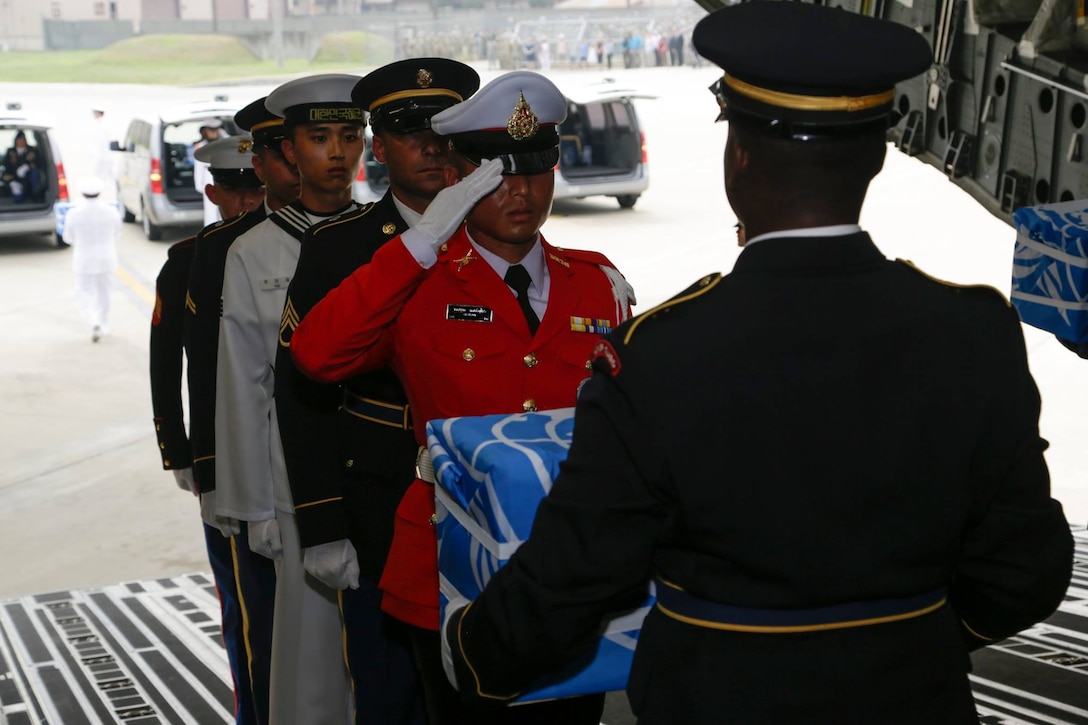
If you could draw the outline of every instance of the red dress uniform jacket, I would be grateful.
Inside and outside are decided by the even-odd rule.
[[[291,352],[298,368],[320,382],[335,382],[385,365],[394,369],[407,392],[417,443],[425,445],[425,422],[435,419],[560,408],[574,405],[580,384],[590,376],[589,358],[601,335],[631,315],[626,284],[614,284],[601,266],[613,267],[602,254],[558,249],[541,240],[551,280],[547,309],[534,337],[510,288],[473,249],[463,226],[439,252],[437,264],[424,270],[401,242],[391,242],[377,251],[370,263],[358,269],[307,314],[293,334]],[[404,622],[432,630],[438,629],[438,586],[433,485],[417,480],[405,495],[397,511],[393,543],[380,584],[384,593],[383,609]]]

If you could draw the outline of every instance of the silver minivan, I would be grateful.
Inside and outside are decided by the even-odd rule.
[[[65,246],[61,237],[56,232],[55,204],[69,201],[66,177],[58,148],[49,133],[52,123],[47,117],[23,112],[18,102],[9,102],[0,112],[0,191],[0,236],[47,235],[59,246]]]
[[[577,199],[592,196],[610,196],[615,198],[621,208],[628,209],[634,206],[640,195],[649,188],[649,179],[645,135],[640,127],[633,99],[650,97],[620,86],[611,80],[578,88],[570,87],[563,89],[568,103],[567,119],[560,125],[560,159],[555,174],[555,199]]]
[[[241,132],[232,119],[237,110],[220,99],[212,102],[192,104],[136,118],[131,121],[123,141],[111,143],[111,148],[119,153],[120,159],[117,164],[117,200],[121,205],[125,221],[141,220],[145,235],[150,240],[161,239],[164,227],[190,226],[199,228],[203,223],[203,193],[194,186],[194,145],[201,140],[200,129],[211,121],[218,121],[226,135],[236,135]]]

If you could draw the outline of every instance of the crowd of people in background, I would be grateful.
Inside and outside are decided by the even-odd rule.
[[[397,57],[449,57],[471,62],[485,60],[490,70],[532,69],[546,72],[553,69],[607,69],[678,66],[702,66],[702,60],[691,44],[691,28],[669,28],[661,30],[636,26],[594,26],[573,24],[573,33],[558,30],[553,33],[536,32],[536,28],[487,33],[475,32],[471,33],[458,29],[430,33],[413,32],[400,39]]]

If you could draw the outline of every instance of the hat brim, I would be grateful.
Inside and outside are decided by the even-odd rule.
[[[459,154],[478,167],[485,159],[496,158],[500,159],[503,165],[503,173],[509,175],[529,175],[550,172],[558,165],[560,154],[558,147],[542,150],[517,153],[484,154],[469,152],[464,152],[454,147]]]

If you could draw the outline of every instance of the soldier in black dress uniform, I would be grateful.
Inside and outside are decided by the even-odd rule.
[[[188,287],[200,243],[232,221],[244,218],[263,195],[262,183],[253,172],[250,147],[252,142],[249,136],[236,136],[220,144],[205,146],[198,154],[212,164],[213,183],[208,185],[209,195],[230,221],[212,225],[170,247],[167,260],[156,281],[156,302],[152,320],[150,343],[150,373],[156,432],[165,468],[173,471],[179,487],[198,495],[200,491],[200,470],[194,471],[193,448],[197,440],[199,402],[193,395],[192,377],[194,365],[199,366],[199,359],[194,353],[191,319],[195,306]],[[253,661],[260,661],[261,614],[249,611],[246,589],[240,585],[230,542],[215,527],[204,525],[205,542],[221,605],[223,636],[235,689],[235,722],[256,725],[267,722],[267,694],[261,706],[260,688],[251,676],[254,671]],[[190,437],[186,436],[181,392],[183,349],[187,359],[190,378]]]
[[[928,278],[909,264],[887,260],[857,223],[868,184],[882,166],[895,83],[925,72],[933,56],[922,36],[907,27],[820,5],[756,1],[726,7],[701,20],[694,32],[695,48],[726,71],[714,88],[730,125],[725,155],[725,191],[745,230],[745,246],[730,275],[709,275],[681,295],[621,326],[601,344],[577,406],[572,447],[554,487],[537,512],[532,534],[476,601],[449,617],[444,634],[462,694],[506,700],[529,687],[535,678],[593,645],[603,614],[638,604],[651,577],[657,581],[657,604],[643,624],[626,692],[640,723],[977,723],[968,677],[970,651],[1046,618],[1060,604],[1072,573],[1072,538],[1059,504],[1052,499],[1038,426],[1040,396],[1029,372],[1019,319],[999,291],[952,285]]]
[[[188,280],[189,289],[186,344],[194,473],[202,501],[202,514],[209,528],[216,527],[230,539],[215,535],[232,552],[240,598],[248,622],[247,641],[247,671],[251,676],[256,722],[269,722],[269,680],[276,569],[272,560],[253,553],[247,543],[248,530],[245,522],[224,521],[214,518],[215,482],[215,429],[216,369],[225,259],[232,243],[274,210],[292,201],[298,194],[298,172],[282,157],[283,119],[265,110],[263,97],[237,112],[234,123],[251,134],[245,137],[233,137],[212,143],[232,145],[245,159],[245,168],[234,170],[213,165],[209,168],[215,185],[240,183],[263,188],[262,203],[256,208],[233,216],[224,212],[224,220],[205,227],[196,237],[195,254]]]
[[[380,610],[381,596],[377,586],[390,544],[396,507],[414,478],[417,447],[412,434],[405,393],[395,375],[386,369],[354,378],[341,386],[313,383],[295,368],[289,348],[292,331],[309,309],[358,267],[369,262],[375,250],[416,223],[431,200],[445,185],[444,169],[449,160],[447,142],[429,129],[430,116],[472,95],[479,87],[479,74],[462,63],[442,58],[418,58],[395,62],[371,72],[354,87],[353,101],[370,114],[375,158],[387,166],[391,186],[381,200],[318,225],[307,232],[285,305],[275,379],[277,414],[307,572],[340,591],[348,661],[356,697],[356,722],[424,722],[422,700],[405,633]]]

